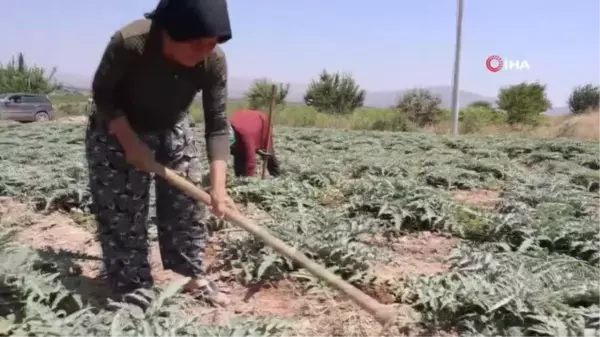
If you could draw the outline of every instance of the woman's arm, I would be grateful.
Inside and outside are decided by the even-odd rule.
[[[131,141],[135,135],[131,129],[122,109],[123,105],[119,98],[118,87],[125,75],[125,71],[130,63],[130,55],[124,46],[122,34],[118,32],[112,36],[105,50],[98,67],[95,73],[92,85],[94,102],[96,106],[96,112],[99,117],[108,123],[110,132],[116,135],[120,143],[124,145]]]
[[[229,123],[226,114],[227,92],[227,64],[225,56],[220,48],[216,47],[214,51],[207,60],[205,73],[207,77],[202,88],[202,96],[205,124],[205,132],[207,152],[210,163],[211,179],[211,186],[225,189],[227,163],[227,159],[230,153],[229,144]]]

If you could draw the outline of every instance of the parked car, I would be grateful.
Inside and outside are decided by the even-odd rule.
[[[22,122],[41,122],[50,120],[54,118],[54,107],[47,95],[40,94],[18,93],[0,93],[0,119],[17,121]]]

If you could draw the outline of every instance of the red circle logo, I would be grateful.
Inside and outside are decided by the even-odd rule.
[[[503,59],[500,57],[496,55],[492,55],[486,59],[486,66],[488,70],[492,72],[496,72],[500,71],[503,67]]]

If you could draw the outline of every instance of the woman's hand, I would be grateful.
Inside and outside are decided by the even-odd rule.
[[[223,218],[226,210],[228,202],[231,200],[227,194],[225,187],[212,187],[210,191],[211,201],[212,201],[211,210],[215,216],[219,218]]]
[[[227,203],[231,200],[227,194],[226,187],[226,180],[227,162],[224,160],[216,160],[210,163],[211,187],[210,194],[212,203],[211,210],[215,216],[222,219],[227,208]]]
[[[116,136],[124,151],[126,161],[130,164],[134,166],[139,170],[151,173],[155,171],[157,166],[154,155],[150,148],[139,137],[132,129],[125,117],[121,117],[112,121],[109,125],[109,132]]]

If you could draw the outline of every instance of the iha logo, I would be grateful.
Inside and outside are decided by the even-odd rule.
[[[487,58],[485,64],[487,69],[491,72],[496,72],[510,70],[519,70],[517,71],[526,70],[530,70],[530,64],[525,60],[514,60],[501,57],[497,55],[492,55]]]

